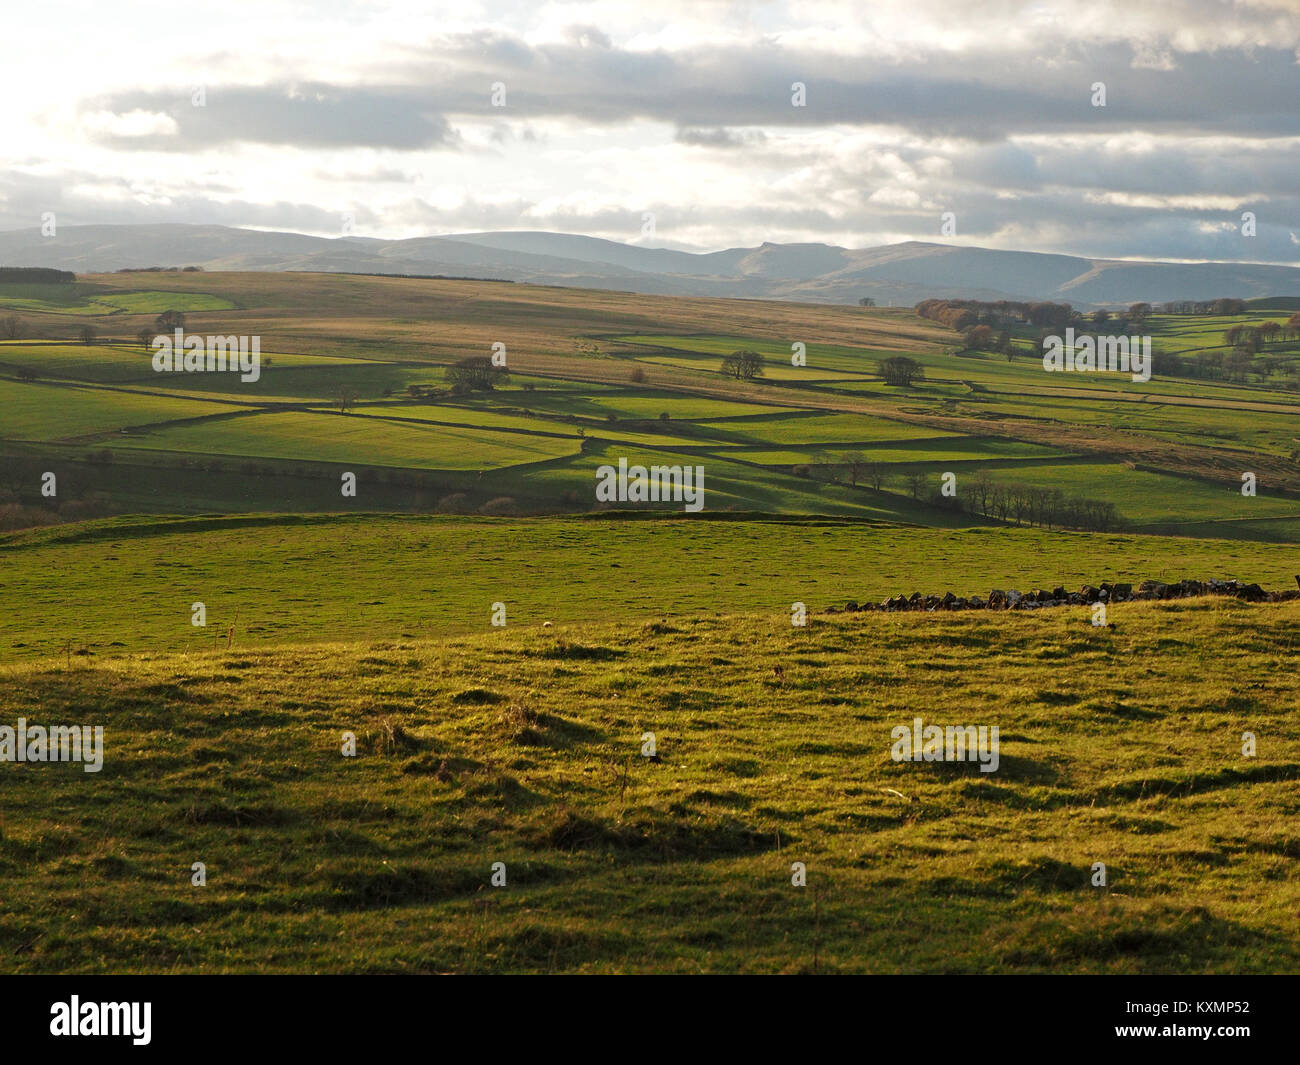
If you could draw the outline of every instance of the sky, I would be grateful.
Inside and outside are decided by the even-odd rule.
[[[191,222],[388,239],[485,230],[545,230],[581,233],[645,246],[710,250],[772,242],[823,242],[858,248],[914,240],[1114,258],[1211,259],[1300,264],[1300,0],[963,0],[756,2],[705,0],[408,3],[383,0],[231,0],[176,3],[172,0],[47,1],[5,7],[6,61],[0,68],[0,229],[35,228],[48,211],[62,224]]]

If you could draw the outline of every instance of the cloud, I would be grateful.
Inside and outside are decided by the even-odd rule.
[[[147,91],[122,92],[86,105],[93,139],[119,149],[179,151],[197,151],[237,143],[292,145],[304,148],[368,147],[412,150],[455,145],[456,136],[444,117],[411,87],[381,87],[337,86],[320,83],[293,83],[262,86],[205,86],[203,106],[195,106],[190,92],[182,94]],[[167,129],[127,132],[120,127],[131,115],[150,114],[168,123]]]
[[[1293,262],[1300,225],[1300,107],[1300,0],[1164,0],[1159,6],[1123,0],[995,0],[963,7],[946,0],[866,5],[857,0],[783,0],[745,5],[709,0],[663,0],[651,7],[599,0],[539,5],[489,0],[427,12],[405,4],[304,5],[295,0],[230,0],[202,38],[168,22],[138,41],[120,23],[148,10],[143,0],[121,0],[116,17],[87,10],[87,35],[114,42],[111,61],[68,63],[72,76],[31,99],[20,91],[33,72],[20,52],[0,77],[10,90],[0,126],[13,156],[0,174],[0,224],[31,226],[44,208],[85,221],[209,221],[334,233],[346,212],[372,235],[409,236],[466,229],[571,229],[620,240],[639,241],[642,213],[657,214],[657,243],[705,248],[821,240],[855,246],[906,239],[938,240],[941,211],[958,214],[958,242],[1107,256],[1226,257]],[[1244,243],[1237,224],[1242,209],[1257,212],[1260,236]],[[266,17],[265,32],[251,35],[241,18],[251,9]],[[209,72],[201,107],[192,104],[195,69]],[[807,85],[806,107],[792,106],[791,84]],[[1093,83],[1106,85],[1106,107],[1092,107]],[[507,106],[494,106],[492,85],[505,84]]]
[[[724,149],[750,147],[766,140],[766,135],[760,130],[747,129],[743,130],[732,130],[723,128],[703,129],[688,128],[677,130],[675,138],[678,143],[697,147],[720,148]]]
[[[83,125],[92,136],[118,140],[129,140],[139,138],[164,138],[174,136],[178,130],[177,124],[171,116],[161,112],[136,109],[122,114],[101,110],[86,113],[83,117]]]

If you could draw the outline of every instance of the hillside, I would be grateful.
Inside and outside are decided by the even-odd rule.
[[[869,249],[849,249],[823,244],[773,244],[703,253],[640,246],[571,234],[534,232],[463,233],[395,240],[346,236],[334,238],[207,225],[131,225],[62,226],[52,238],[34,229],[0,232],[0,265],[41,266],[91,273],[154,266],[199,266],[211,270],[323,271],[473,277],[665,295],[729,297],[851,304],[866,296],[883,306],[909,306],[934,297],[1029,300],[1067,300],[1080,307],[1188,299],[1289,297],[1300,291],[1300,267],[1231,262],[1192,264],[1104,260],[913,241]]]

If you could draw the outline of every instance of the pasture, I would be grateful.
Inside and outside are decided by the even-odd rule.
[[[538,628],[534,619],[463,638],[430,638],[394,627],[386,637],[298,646],[209,646],[175,654],[152,647],[106,659],[50,659],[0,668],[3,718],[94,720],[105,728],[103,769],[91,775],[75,764],[4,766],[0,866],[7,887],[0,939],[10,973],[193,972],[1246,973],[1297,969],[1296,784],[1300,774],[1296,671],[1285,668],[1300,606],[1198,601],[1117,608],[1114,629],[1093,630],[1083,610],[992,616],[840,615],[794,631],[782,610],[717,618],[708,607],[667,620]],[[941,724],[991,723],[1001,729],[1000,767],[892,760],[892,730],[917,718]],[[1257,756],[1242,757],[1242,732],[1260,736]],[[192,885],[193,863],[204,863],[205,886]],[[647,732],[656,740],[654,760],[642,755]]]
[[[955,335],[904,311],[662,298],[489,283],[318,275],[191,274],[177,275],[105,275],[81,281],[68,293],[17,291],[2,298],[24,303],[26,337],[0,343],[0,450],[48,445],[50,461],[74,470],[95,449],[111,448],[119,469],[100,486],[84,468],[71,482],[122,513],[154,499],[163,512],[244,511],[262,506],[258,490],[229,490],[220,460],[256,461],[285,481],[279,492],[289,510],[320,511],[327,477],[357,465],[390,487],[370,498],[381,509],[430,510],[446,498],[540,514],[594,509],[594,467],[619,456],[662,463],[694,462],[710,469],[709,509],[847,515],[950,527],[954,516],[929,502],[944,472],[956,473],[958,501],[972,476],[1025,470],[1024,482],[1101,497],[1137,528],[1193,517],[1246,540],[1293,535],[1283,519],[1300,503],[1296,397],[1275,387],[1159,377],[1142,386],[1111,375],[1046,375],[1033,359],[952,352]],[[135,334],[164,308],[184,312],[190,331],[261,336],[264,362],[258,382],[245,382],[230,374],[155,374]],[[488,353],[497,341],[506,346],[509,377],[488,393],[452,394],[446,368],[462,356]],[[919,360],[927,377],[907,388],[888,387],[875,373],[879,359],[900,354]],[[763,377],[749,382],[721,374],[722,357],[743,348],[763,355]],[[127,470],[140,468],[156,481],[169,461],[176,471],[166,490],[132,491]],[[7,492],[12,504],[58,510],[21,478]],[[1224,326],[1170,319],[1153,322],[1158,338]],[[69,334],[84,318],[103,334],[92,344],[71,343]],[[1257,473],[1258,496],[1232,496],[1243,471]],[[440,475],[404,496],[392,486],[426,473]],[[866,480],[849,468],[859,454],[879,472]],[[805,344],[808,367],[790,366],[791,344]],[[927,478],[922,491],[909,479],[919,471]]]

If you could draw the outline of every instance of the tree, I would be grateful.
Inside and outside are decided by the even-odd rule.
[[[1092,316],[1092,323],[1099,326],[1103,326],[1109,321],[1111,316],[1108,310],[1102,308],[1095,311]]]
[[[894,356],[878,362],[877,371],[887,385],[903,387],[908,387],[917,381],[924,380],[924,370],[921,364],[912,358],[904,356]]]
[[[1067,326],[1074,312],[1069,304],[1059,304],[1048,302],[1031,304],[1026,315],[1030,324],[1040,328],[1044,328],[1054,331],[1059,331]]]
[[[97,335],[96,329],[88,324],[80,326],[77,332],[78,338],[82,343],[88,345],[93,343]]]
[[[1221,298],[1211,303],[1210,313],[1222,316],[1234,315],[1244,313],[1246,308],[1244,300],[1237,298]]]
[[[9,315],[0,321],[0,334],[4,339],[11,340],[18,339],[25,329],[25,324],[20,318],[15,315]]]
[[[446,370],[446,379],[455,391],[492,391],[497,384],[503,383],[510,378],[505,368],[494,366],[489,356],[471,356],[460,360]]]
[[[1252,364],[1253,358],[1249,352],[1240,349],[1236,349],[1224,359],[1224,367],[1230,379],[1235,381],[1244,382]]]
[[[876,307],[876,302],[873,298],[863,297],[858,300],[859,305],[865,307]]]
[[[750,350],[738,350],[725,357],[722,363],[721,369],[724,374],[740,379],[749,380],[762,376],[762,367],[763,359],[757,352]]]
[[[185,316],[182,312],[174,310],[166,310],[155,318],[155,327],[158,332],[171,332],[178,328],[183,330],[185,323]]]
[[[866,458],[861,452],[849,452],[842,456],[849,482],[852,486],[856,487],[866,468]]]
[[[1176,354],[1158,350],[1154,350],[1152,356],[1152,364],[1151,368],[1154,375],[1167,376],[1180,376],[1186,373],[1186,367],[1182,358]]]
[[[346,414],[355,404],[358,397],[356,390],[350,387],[344,387],[340,389],[335,402],[340,412]]]
[[[1128,316],[1131,322],[1140,327],[1141,325],[1150,314],[1152,309],[1150,303],[1140,302],[1131,305],[1128,312]]]
[[[140,330],[137,334],[137,338],[143,348],[147,349],[150,347],[155,335],[153,331],[146,328]]]
[[[994,333],[991,327],[987,325],[976,325],[964,330],[963,337],[966,348],[973,351],[982,350],[988,350],[994,346]]]

